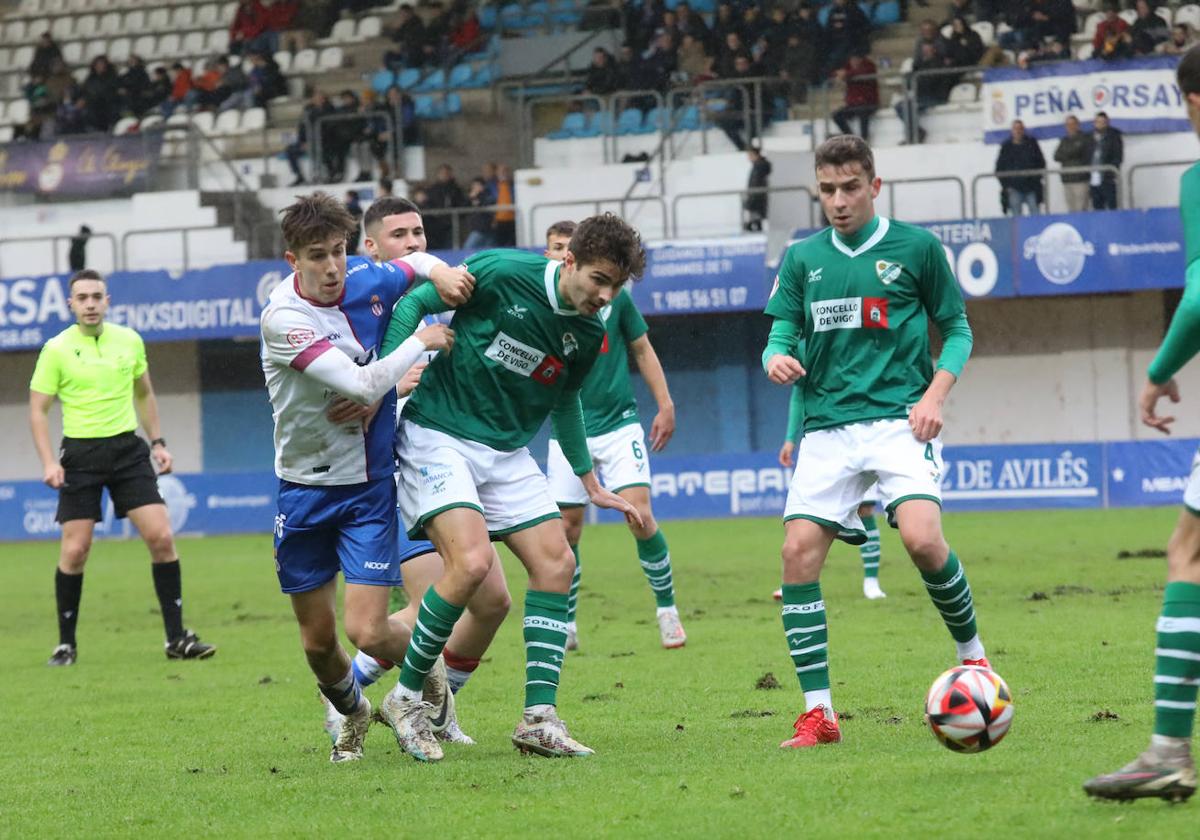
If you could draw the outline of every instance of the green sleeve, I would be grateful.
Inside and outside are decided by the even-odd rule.
[[[626,341],[631,342],[646,334],[648,330],[646,322],[634,303],[631,294],[624,289],[617,299],[624,299],[620,313],[621,325],[622,332]]]
[[[795,322],[781,318],[776,318],[772,324],[767,343],[762,355],[762,365],[765,372],[770,358],[776,354],[795,355],[798,347],[800,328]]]
[[[135,332],[136,344],[136,355],[133,373],[133,378],[138,379],[145,373],[148,367],[147,355],[144,342],[141,336]]]
[[[946,370],[959,379],[973,347],[973,335],[965,312],[946,320],[936,322],[943,340],[943,347],[936,366],[936,370]]]
[[[804,284],[805,276],[803,260],[800,255],[800,249],[804,243],[798,243],[789,247],[782,259],[777,277],[765,310],[766,314],[778,319],[790,320],[802,328],[806,321],[804,294]]]
[[[1184,292],[1162,344],[1148,369],[1148,377],[1154,384],[1164,384],[1200,351],[1200,260],[1190,262],[1187,268]]]
[[[53,345],[47,343],[40,351],[30,383],[30,389],[46,395],[57,395],[59,391],[60,369],[58,355]]]
[[[793,385],[789,403],[788,419],[786,437],[786,441],[797,443],[803,427],[804,417],[804,394],[802,382],[798,382]]]
[[[579,476],[589,472],[594,468],[588,449],[579,390],[567,390],[562,393],[551,412],[551,419],[554,435],[574,473]]]
[[[943,348],[938,360],[937,370],[946,370],[959,379],[968,359],[973,345],[973,335],[966,316],[966,310],[960,287],[954,275],[944,248],[937,238],[929,234],[924,264],[919,274],[919,293],[927,313],[937,326],[943,340]]]
[[[401,298],[394,308],[385,334],[380,353],[381,357],[386,357],[415,332],[425,316],[445,311],[449,309],[438,294],[436,287],[430,282],[416,288]]]

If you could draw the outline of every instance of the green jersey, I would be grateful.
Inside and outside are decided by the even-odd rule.
[[[581,398],[585,427],[589,437],[605,434],[627,425],[638,423],[637,405],[629,373],[628,360],[628,344],[645,334],[649,329],[627,290],[623,290],[599,313],[607,328],[598,359],[582,385]]]
[[[805,432],[880,419],[904,419],[928,388],[934,372],[926,320],[932,318],[947,341],[939,365],[958,376],[969,352],[971,339],[962,296],[939,239],[921,227],[877,217],[846,242],[831,227],[787,248],[766,314],[796,324],[805,343],[807,377],[802,380]]]
[[[1164,341],[1148,369],[1148,378],[1154,383],[1165,384],[1200,350],[1200,164],[1194,164],[1181,177],[1180,209],[1185,241],[1186,267],[1184,293],[1173,317]]]
[[[512,250],[490,250],[475,254],[465,264],[477,281],[471,300],[457,309],[450,325],[456,334],[451,353],[439,353],[424,372],[419,386],[403,410],[403,416],[418,424],[507,452],[524,446],[533,438],[563,394],[578,391],[600,352],[606,331],[599,317],[582,315],[560,300],[558,289],[560,264],[538,255]],[[402,340],[390,326],[382,348],[385,354]],[[436,294],[431,284],[409,295]]]
[[[136,331],[118,324],[106,323],[98,336],[87,336],[74,324],[46,342],[41,351],[30,384],[30,390],[60,398],[63,412],[63,433],[65,437],[86,439],[108,437],[135,430],[137,422],[133,399],[134,383],[148,369],[144,342]]]

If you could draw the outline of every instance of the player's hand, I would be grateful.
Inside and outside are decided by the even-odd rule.
[[[674,403],[669,403],[664,406],[660,406],[659,410],[652,422],[650,437],[651,451],[658,452],[664,449],[673,435],[676,425]]]
[[[442,324],[434,324],[434,325],[422,328],[415,333],[416,337],[423,343],[428,350],[450,352],[454,343],[455,334],[453,330]]]
[[[373,406],[362,405],[342,396],[336,396],[325,413],[328,421],[336,426],[364,420],[372,416],[377,411],[380,404],[378,400]]]
[[[451,267],[447,265],[439,265],[432,270],[430,278],[437,290],[440,298],[450,307],[457,307],[467,302],[473,293],[475,282],[473,275],[469,273],[465,267]]]
[[[158,473],[163,475],[171,473],[173,465],[173,458],[166,446],[161,445],[151,447],[151,453],[152,459],[155,463]]]
[[[419,383],[423,370],[427,367],[429,363],[423,361],[416,364],[407,371],[397,384],[397,392],[400,397],[407,397],[414,391]]]
[[[63,468],[60,463],[55,462],[44,469],[43,479],[43,483],[54,489],[59,489],[65,484],[65,473]]]
[[[910,412],[908,420],[914,436],[919,441],[923,443],[931,441],[939,435],[943,428],[942,409],[942,401],[927,392]]]
[[[1156,412],[1158,401],[1164,396],[1174,403],[1180,402],[1180,393],[1176,381],[1172,378],[1165,383],[1158,385],[1148,381],[1143,390],[1138,402],[1139,411],[1141,419],[1144,424],[1165,434],[1170,434],[1170,425],[1176,420],[1174,416],[1159,417]]]
[[[806,375],[806,371],[799,361],[792,357],[784,354],[776,354],[768,360],[767,371],[769,379],[777,384],[786,385],[791,384],[800,378]]]
[[[795,444],[791,441],[785,441],[781,447],[778,456],[778,461],[780,465],[786,468],[793,468],[795,463],[794,456]]]
[[[627,522],[640,528],[644,526],[644,522],[640,514],[632,504],[622,497],[603,488],[596,479],[593,471],[579,477],[588,493],[590,502],[598,507],[620,511],[624,515]]]

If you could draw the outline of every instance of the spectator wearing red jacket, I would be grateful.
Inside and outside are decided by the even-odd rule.
[[[169,96],[161,105],[161,110],[164,117],[170,117],[174,110],[184,104],[193,87],[193,79],[191,71],[181,63],[177,62],[170,68],[171,86],[171,92]]]
[[[833,118],[842,134],[852,134],[849,120],[857,118],[860,129],[859,134],[864,140],[868,139],[870,117],[879,109],[879,92],[876,66],[872,60],[860,51],[851,54],[846,65],[835,71],[834,77],[846,84],[845,105],[833,113]]]
[[[269,15],[260,0],[240,0],[229,30],[230,44],[230,52],[237,55],[247,54],[257,48],[266,48],[262,37],[268,30]]]
[[[1110,2],[1105,9],[1105,17],[1098,25],[1093,38],[1093,53],[1095,58],[1125,57],[1122,53],[1132,54],[1131,38],[1127,34],[1130,27],[1128,23],[1119,16],[1117,5]],[[1127,50],[1122,47],[1126,44],[1130,45]]]

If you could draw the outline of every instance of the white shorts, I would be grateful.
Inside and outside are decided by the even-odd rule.
[[[915,439],[906,419],[894,419],[859,423],[806,433],[800,441],[783,519],[805,518],[838,530],[838,537],[852,544],[865,542],[865,533],[857,511],[873,483],[878,482],[878,496],[885,505],[889,523],[895,526],[894,511],[899,504],[910,499],[928,499],[941,505],[942,445],[939,438],[925,444]]]
[[[650,486],[651,476],[647,458],[644,432],[640,424],[632,423],[602,435],[587,438],[588,449],[599,481],[608,491],[615,492],[633,486]],[[557,440],[552,438],[549,442],[547,461],[547,474],[552,496],[560,506],[585,506],[589,500],[581,481],[574,473]]]
[[[422,538],[426,521],[447,509],[465,507],[479,511],[484,517],[490,534],[493,539],[561,516],[550,494],[546,480],[527,448],[502,452],[476,442],[458,439],[442,432],[426,428],[404,419],[398,434],[398,502],[404,526],[411,538]]]
[[[1183,499],[1185,506],[1195,514],[1200,515],[1200,450],[1198,450],[1193,459],[1192,466],[1186,486]]]

